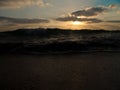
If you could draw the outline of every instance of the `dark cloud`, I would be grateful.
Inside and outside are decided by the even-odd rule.
[[[28,24],[41,23],[49,23],[49,20],[43,19],[34,19],[20,18],[16,18],[4,17],[0,17],[0,21],[3,25],[4,22],[5,25],[12,24]]]
[[[107,7],[92,7],[77,11],[73,12],[68,15],[64,17],[60,17],[55,19],[58,21],[77,21],[91,23],[95,23],[106,22],[110,22],[113,23],[111,22],[115,23],[119,23],[119,21],[105,21],[95,18],[95,16],[99,15],[112,9],[118,6],[115,5],[113,4],[111,5],[110,5]]]
[[[107,22],[114,23],[120,23],[120,20],[113,20],[109,21],[105,21]]]
[[[89,18],[87,17],[95,16],[102,13],[108,9],[104,7],[91,7],[86,9],[73,12],[69,15],[64,17],[60,17],[55,20],[60,21],[78,21],[83,22],[94,23],[98,23],[103,22],[103,21],[96,18]],[[84,16],[84,18],[81,17]]]
[[[71,13],[71,15],[76,16],[83,16],[87,17],[99,15],[100,14],[107,10],[107,8],[103,7],[92,7],[82,10],[76,11]]]
[[[62,22],[71,21],[78,21],[82,22],[95,23],[105,22],[114,23],[120,23],[120,20],[117,20],[105,21],[95,18],[79,18],[75,17],[71,16],[73,17],[67,16],[69,17],[62,17],[55,19],[58,21],[64,21]]]
[[[99,23],[103,21],[95,18],[83,18],[71,17],[61,17],[56,19],[58,21],[77,21],[84,22],[95,23]]]
[[[27,6],[32,5],[43,6],[47,3],[45,3],[41,0],[0,0],[0,8],[18,8]]]

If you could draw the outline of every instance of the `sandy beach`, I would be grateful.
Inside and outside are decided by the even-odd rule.
[[[120,53],[116,53],[110,52],[112,53],[104,52],[100,52],[96,53],[84,53],[78,54],[52,55],[0,55],[0,82],[1,86],[0,89],[3,90],[119,90],[120,88]]]

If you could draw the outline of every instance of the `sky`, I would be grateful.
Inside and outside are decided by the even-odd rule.
[[[53,28],[72,29],[96,29],[115,30],[120,30],[120,0],[0,0],[0,31],[4,31],[13,30],[21,28]]]

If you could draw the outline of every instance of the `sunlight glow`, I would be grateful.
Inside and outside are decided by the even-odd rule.
[[[83,23],[79,21],[73,21],[72,24],[75,25],[81,25]]]

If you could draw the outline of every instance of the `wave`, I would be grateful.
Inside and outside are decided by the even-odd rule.
[[[8,32],[1,32],[0,35],[0,53],[7,53],[30,54],[47,54],[67,53],[93,52],[119,52],[120,50],[120,31],[113,31],[95,30],[76,30],[78,31],[68,30],[50,29],[37,29],[33,30],[19,30]]]

